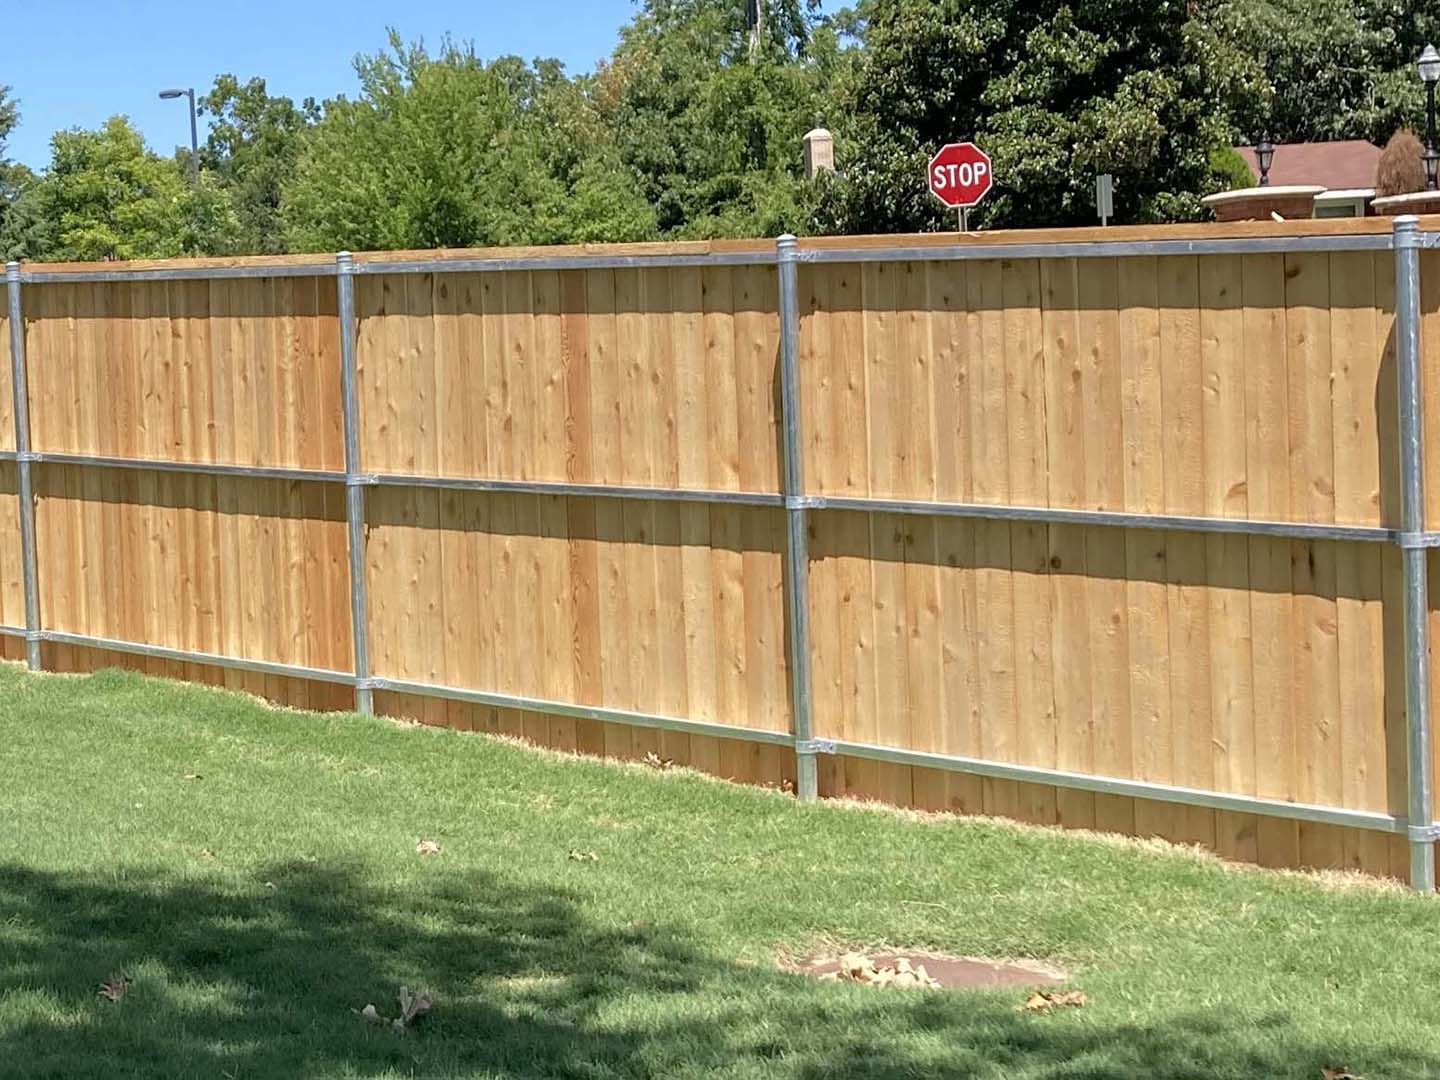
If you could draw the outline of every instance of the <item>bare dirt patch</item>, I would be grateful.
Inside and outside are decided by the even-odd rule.
[[[873,953],[849,953],[836,957],[820,957],[797,961],[784,961],[781,965],[784,970],[825,981],[854,982],[882,987],[915,985],[920,988],[961,990],[1048,987],[1068,982],[1069,974],[1055,967],[1030,960],[1003,961],[918,952],[877,952]],[[912,981],[895,977],[903,972],[923,972],[924,978]]]

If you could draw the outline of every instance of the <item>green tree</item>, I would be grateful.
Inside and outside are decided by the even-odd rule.
[[[653,221],[632,178],[613,159],[584,144],[584,121],[555,122],[569,89],[557,64],[528,65],[511,56],[486,64],[472,50],[446,41],[435,58],[419,45],[407,46],[392,32],[390,52],[356,60],[363,93],[358,100],[337,99],[326,103],[323,117],[305,141],[294,178],[283,188],[282,207],[288,243],[295,249],[450,247],[559,242],[578,238],[639,239],[653,232]]]
[[[1262,85],[1264,91],[1238,111],[1233,120],[1247,142],[1267,129],[1275,141],[1322,141],[1360,137],[1382,144],[1402,125],[1423,130],[1423,89],[1414,64],[1427,41],[1440,41],[1440,5],[1408,3],[1397,0],[1226,0],[1211,12],[1208,20],[1234,63],[1247,66],[1246,78]]]
[[[639,177],[663,233],[677,236],[768,235],[800,227],[808,217],[815,190],[802,177],[802,136],[833,112],[826,99],[839,51],[835,34],[817,14],[816,0],[785,0],[766,4],[762,37],[753,44],[745,0],[646,0],[641,11],[623,30],[613,57],[601,66],[590,90],[627,164]]]
[[[841,98],[847,118],[843,174],[818,220],[823,227],[857,232],[953,227],[953,216],[928,195],[924,181],[925,161],[944,142],[974,137],[995,163],[996,189],[975,215],[981,225],[1084,225],[1094,221],[1094,175],[1106,171],[1116,176],[1115,209],[1120,221],[1176,220],[1199,215],[1199,196],[1220,186],[1210,167],[1210,152],[1231,140],[1230,116],[1260,92],[1249,69],[1235,64],[1228,45],[1204,21],[1204,0],[1189,5],[1136,0],[864,0],[849,20],[863,47]]]
[[[301,147],[310,126],[319,119],[319,108],[311,98],[297,106],[290,98],[269,95],[263,78],[252,78],[243,84],[232,74],[219,75],[212,89],[196,102],[199,113],[210,116],[209,132],[200,150],[201,169],[211,173],[230,194],[239,228],[238,244],[247,252],[272,253],[284,251],[283,227],[280,217],[281,191],[294,174]]]
[[[38,228],[39,224],[34,212],[33,201],[27,197],[36,180],[32,171],[7,157],[5,151],[8,138],[20,121],[19,106],[10,95],[10,87],[0,86],[0,262],[22,257],[28,249]]]
[[[53,136],[51,165],[27,194],[43,224],[32,258],[56,260],[88,260],[158,258],[232,252],[238,244],[235,216],[225,193],[206,175],[198,188],[188,184],[182,165],[155,155],[127,119],[117,115],[96,131],[74,129]]]

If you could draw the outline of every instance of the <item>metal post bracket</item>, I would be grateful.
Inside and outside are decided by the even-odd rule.
[[[1440,841],[1440,824],[1407,826],[1406,835],[1409,842],[1420,844],[1431,844]]]

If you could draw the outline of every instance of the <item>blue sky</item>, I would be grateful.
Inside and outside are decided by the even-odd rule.
[[[357,89],[351,62],[356,53],[377,51],[385,46],[387,26],[395,26],[405,38],[437,42],[447,31],[460,40],[473,40],[481,55],[554,56],[572,71],[588,70],[611,50],[620,26],[634,14],[633,0],[415,0],[409,4],[388,0],[251,0],[228,4],[170,0],[21,0],[9,4],[0,26],[0,85],[8,84],[20,102],[22,122],[10,139],[6,155],[38,169],[48,162],[50,136],[58,129],[96,126],[117,112],[130,116],[156,151],[168,154],[174,146],[188,143],[188,119],[183,101],[159,101],[155,92],[166,86],[208,88],[218,73],[265,77],[272,93],[321,99]]]

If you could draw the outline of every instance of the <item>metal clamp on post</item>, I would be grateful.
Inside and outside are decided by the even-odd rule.
[[[31,475],[32,458],[29,439],[28,397],[23,316],[21,301],[21,272],[19,262],[7,263],[5,276],[7,291],[16,467],[22,554],[22,569],[26,632],[26,663],[31,670],[41,670],[41,661],[35,509]]]
[[[1440,840],[1440,824],[1408,826],[1406,830],[1407,839],[1413,844],[1433,844]]]
[[[797,766],[796,795],[802,802],[818,798],[818,771],[812,736],[812,707],[808,580],[809,559],[800,410],[799,349],[799,311],[796,237],[786,234],[777,240],[779,314],[780,320],[780,369],[783,485],[787,519],[786,570],[785,574],[789,639],[792,727]]]
[[[797,741],[796,746],[796,752],[811,755],[833,755],[837,753],[837,745],[834,740],[826,739],[810,739],[803,742]]]
[[[821,509],[825,508],[825,498],[821,496],[797,495],[785,495],[784,504],[787,510],[800,510]]]
[[[1429,661],[1427,551],[1416,541],[1424,536],[1424,465],[1420,329],[1419,233],[1418,218],[1408,215],[1395,218],[1393,229],[1396,272],[1395,324],[1397,388],[1398,394],[1401,521],[1399,543],[1402,551],[1404,612],[1403,649],[1407,737],[1408,825],[1411,858],[1410,884],[1416,891],[1433,892],[1435,887],[1435,855],[1433,842],[1428,838],[1433,819],[1429,708]]]
[[[354,306],[354,263],[350,252],[339,252],[336,258],[337,310],[340,327],[343,422],[351,618],[357,712],[373,713],[373,700],[368,652],[368,607],[365,562],[365,489],[368,479],[360,471],[359,416],[356,351],[357,330]]]

